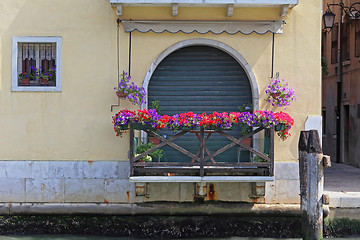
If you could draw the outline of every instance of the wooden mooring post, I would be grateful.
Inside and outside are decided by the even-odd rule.
[[[323,239],[323,199],[322,201],[324,179],[323,174],[323,168],[325,164],[329,165],[328,160],[324,164],[323,158],[324,158],[317,130],[312,130],[308,131],[302,131],[300,135],[299,144],[299,165],[301,206],[302,216],[302,229],[303,239],[310,240],[314,240]],[[329,159],[326,155],[326,160]]]

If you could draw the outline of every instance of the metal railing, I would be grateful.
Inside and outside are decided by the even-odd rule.
[[[134,149],[134,130],[133,125],[130,121],[129,127],[130,133],[130,149],[129,153],[130,165],[130,176],[166,176],[166,174],[186,176],[198,176],[202,177],[208,175],[214,176],[219,175],[264,176],[274,176],[274,127],[266,129],[260,127],[239,138],[234,137],[230,135],[222,130],[207,130],[202,127],[198,130],[182,130],[170,138],[166,138],[162,136],[150,129],[141,130],[161,140],[159,144],[144,152],[135,156]],[[189,162],[145,162],[139,161],[149,154],[165,146],[168,146],[180,152],[191,159]],[[223,162],[214,160],[215,157],[235,146],[237,146],[255,155],[264,160],[264,162],[251,162],[249,158],[249,162]],[[251,146],[242,142],[249,137],[256,139],[255,135],[263,131],[266,137],[267,135],[270,143],[268,155]],[[187,133],[191,133],[195,134],[200,142],[200,147],[196,153],[191,152],[173,142]],[[211,153],[205,144],[212,134],[220,134],[231,142]]]

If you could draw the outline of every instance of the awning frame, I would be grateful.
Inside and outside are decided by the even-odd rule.
[[[267,33],[282,34],[283,30],[284,21],[179,21],[173,20],[169,21],[157,20],[121,20],[127,33],[137,31],[142,33],[146,33],[151,31],[155,33],[164,33],[162,32],[176,33],[181,32],[186,34],[190,34],[196,32],[200,34],[205,34],[209,33],[218,34],[226,33],[232,35],[239,33],[246,35],[250,34],[255,33],[262,35]]]

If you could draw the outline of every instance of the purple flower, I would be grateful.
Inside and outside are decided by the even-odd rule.
[[[144,103],[146,103],[145,100],[146,92],[144,88],[139,88],[136,84],[132,82],[130,84],[130,77],[127,72],[123,72],[122,77],[120,81],[117,89],[118,91],[122,91],[129,95],[125,98],[127,99],[135,105],[136,104],[140,105]]]
[[[283,78],[281,81],[278,79],[272,79],[270,83],[265,91],[267,98],[265,99],[267,102],[272,104],[272,106],[285,107],[285,110],[288,105],[290,105],[290,102],[296,99],[294,90],[288,86],[288,84]]]

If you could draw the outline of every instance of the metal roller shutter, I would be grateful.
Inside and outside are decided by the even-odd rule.
[[[227,112],[238,111],[238,106],[252,102],[252,97],[250,84],[246,73],[236,60],[226,53],[216,48],[204,46],[193,46],[180,49],[167,56],[159,65],[152,75],[148,88],[149,101],[149,108],[153,100],[159,100],[162,110],[161,114],[173,115],[178,113],[191,111],[197,113]],[[221,162],[232,162],[241,161],[249,161],[249,153],[241,152],[239,157],[238,147],[234,147],[216,157],[215,160]],[[175,143],[194,153],[196,153],[200,145],[197,138],[194,134],[189,133],[178,139]],[[183,154],[169,147],[164,148],[165,153],[162,161],[172,162],[191,161],[191,159]],[[214,133],[206,144],[210,152],[215,151],[230,142],[223,137]],[[238,128],[227,132],[236,137],[240,137],[240,129]],[[169,136],[175,134],[170,131],[163,130],[158,133]]]

